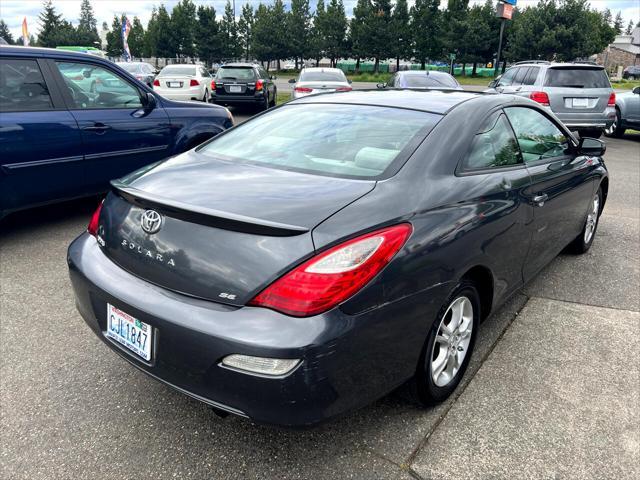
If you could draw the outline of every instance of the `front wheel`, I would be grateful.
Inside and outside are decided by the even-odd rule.
[[[578,254],[586,253],[590,249],[594,239],[598,225],[601,210],[603,194],[601,188],[599,188],[590,205],[586,220],[583,228],[580,234],[573,240],[569,246],[569,251]]]
[[[418,400],[425,405],[432,405],[442,402],[451,395],[460,382],[469,364],[473,349],[480,317],[480,302],[478,293],[474,285],[467,281],[462,281],[454,290],[445,302],[430,330],[421,354],[419,364],[413,382],[413,390]]]

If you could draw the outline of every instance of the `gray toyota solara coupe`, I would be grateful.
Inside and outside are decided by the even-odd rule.
[[[115,182],[84,233],[68,247],[68,264],[79,311],[95,334],[122,358],[154,378],[218,409],[265,423],[294,426],[310,425],[368,404],[408,381],[418,400],[427,405],[442,401],[456,388],[468,365],[481,322],[566,247],[581,254],[591,247],[610,183],[603,159],[604,143],[591,138],[576,139],[552,114],[527,98],[456,91],[384,90],[325,94],[292,101],[228,130],[195,149],[147,167]]]

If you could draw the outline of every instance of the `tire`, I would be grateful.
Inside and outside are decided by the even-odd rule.
[[[264,101],[260,104],[259,105],[259,111],[265,111],[269,109],[270,103],[268,97],[268,93],[267,95],[264,99]]]
[[[411,390],[414,398],[423,405],[428,406],[434,405],[443,401],[451,395],[462,379],[470,361],[474,346],[480,318],[480,298],[474,284],[463,279],[445,301],[432,325],[422,350],[416,372],[411,384]],[[452,336],[446,332],[447,327],[454,321],[453,313],[461,303],[463,313],[461,325],[466,325],[464,333]],[[444,361],[444,367],[439,374],[436,370]],[[456,370],[456,357],[458,361]],[[454,351],[455,356],[450,356]]]
[[[581,232],[569,245],[567,249],[569,252],[577,254],[584,254],[590,249],[595,237],[599,222],[599,218],[602,210],[602,202],[603,196],[601,187],[599,188],[590,205],[585,222],[584,226]]]
[[[202,101],[205,103],[209,103],[209,94],[207,89],[205,89],[204,95]]]
[[[622,122],[620,110],[616,107],[616,117],[613,124],[609,127],[604,130],[605,136],[619,138],[623,137],[626,130],[622,125]]]
[[[581,138],[587,137],[596,139],[600,138],[604,130],[600,129],[583,129],[578,131]]]
[[[270,107],[274,107],[276,106],[277,98],[277,91],[275,88],[274,91],[273,97],[270,103]]]

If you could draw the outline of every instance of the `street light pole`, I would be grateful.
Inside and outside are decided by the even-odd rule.
[[[501,21],[498,49],[496,59],[496,63],[494,67],[494,77],[497,76],[500,63],[501,52],[502,48],[503,36],[506,19],[502,18]]]

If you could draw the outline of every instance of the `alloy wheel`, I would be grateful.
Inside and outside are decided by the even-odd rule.
[[[434,384],[439,387],[443,387],[447,385],[454,379],[463,363],[468,351],[472,336],[474,314],[472,302],[465,296],[460,296],[452,301],[440,323],[431,354],[431,374]]]
[[[592,206],[590,211],[587,217],[584,235],[584,243],[587,244],[591,241],[597,225],[599,210],[599,197],[600,196],[596,195],[593,200]]]

